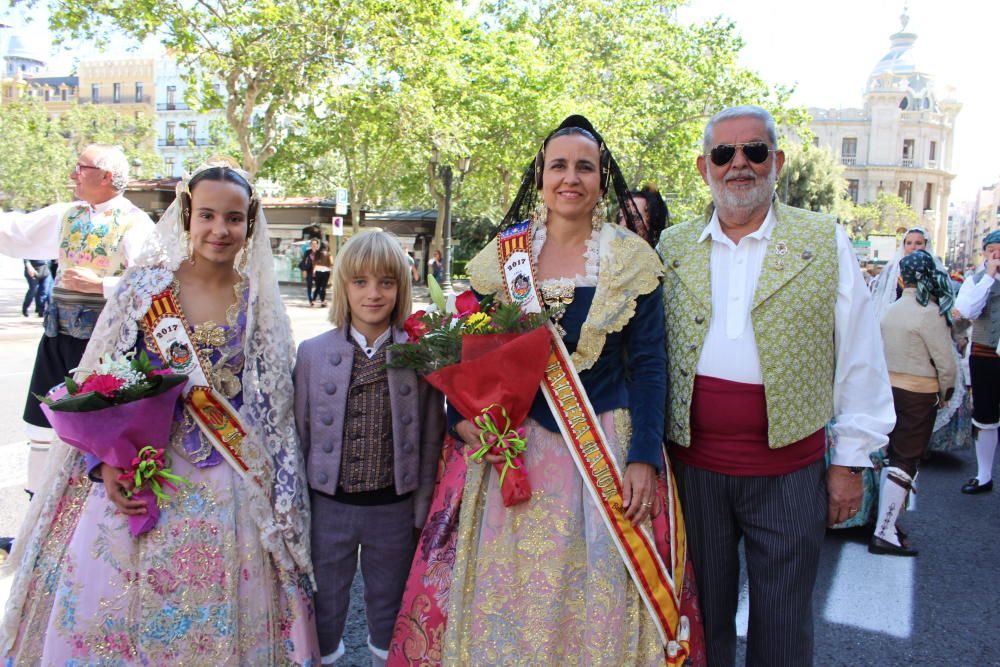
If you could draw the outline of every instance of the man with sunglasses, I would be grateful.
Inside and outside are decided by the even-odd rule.
[[[54,204],[32,213],[0,213],[0,253],[20,258],[58,259],[58,267],[51,299],[45,311],[45,330],[38,349],[24,413],[30,445],[27,490],[30,495],[39,487],[53,433],[34,395],[44,394],[77,367],[105,301],[114,292],[123,270],[137,258],[146,238],[154,230],[150,217],[123,196],[129,177],[129,162],[119,147],[94,143],[84,149],[70,174],[75,202]]]
[[[665,262],[664,292],[670,380],[667,439],[684,511],[704,621],[708,662],[715,667],[734,665],[736,644],[735,620],[739,582],[738,542],[744,541],[749,584],[749,627],[746,665],[802,667],[813,664],[812,596],[825,529],[857,514],[863,495],[861,470],[872,465],[868,454],[886,443],[895,420],[890,387],[879,332],[867,290],[846,232],[829,216],[786,206],[775,199],[775,183],[784,161],[773,117],[759,106],[739,106],[717,113],[706,126],[698,168],[711,190],[713,202],[704,217],[665,230],[659,248]],[[832,465],[826,467],[826,425],[830,423],[833,436]]]

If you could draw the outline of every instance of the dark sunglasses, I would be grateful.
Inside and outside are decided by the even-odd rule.
[[[709,154],[712,162],[717,166],[723,166],[729,163],[734,157],[737,149],[741,149],[745,157],[751,162],[757,164],[762,164],[767,160],[769,153],[773,152],[765,142],[749,142],[738,144],[720,144],[712,148]]]

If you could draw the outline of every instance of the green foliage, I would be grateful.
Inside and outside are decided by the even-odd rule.
[[[920,220],[919,215],[898,196],[882,192],[877,197],[875,201],[853,207],[848,217],[850,230],[853,238],[866,239],[871,234],[896,235],[907,229],[918,225]]]
[[[141,160],[140,176],[148,177],[159,171],[160,159],[152,149],[153,134],[151,120],[145,117],[122,116],[113,109],[98,105],[77,105],[57,119],[51,119],[40,101],[27,97],[0,106],[0,205],[7,209],[35,209],[52,203],[71,200],[71,190],[67,187],[70,172],[80,152],[90,143],[107,143],[121,146],[130,160]]]
[[[816,147],[809,143],[802,144],[790,141],[784,146],[785,158],[784,166],[779,176],[778,191],[779,197],[787,205],[819,212],[838,214],[847,212],[844,205],[847,183],[843,176],[843,167],[828,149]]]

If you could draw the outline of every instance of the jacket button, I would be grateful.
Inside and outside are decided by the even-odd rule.
[[[693,343],[688,345],[688,350],[691,351],[695,351],[697,348],[697,344],[696,344]]]
[[[408,442],[403,445],[403,451],[407,453],[411,453],[413,451],[414,447],[412,443]]]
[[[412,482],[413,478],[413,477],[412,473],[405,473],[403,477],[403,481],[408,484]]]
[[[698,325],[703,323],[705,319],[703,316],[700,315],[695,317],[695,321]]]
[[[322,472],[318,474],[317,478],[318,482],[322,485],[324,485],[328,483],[329,479],[328,474]]]
[[[814,253],[810,250],[805,250],[802,254],[801,256],[803,260],[808,260],[812,258]]]
[[[330,363],[335,366],[339,365],[342,360],[342,356],[338,353],[334,353],[330,358]]]
[[[679,268],[681,265],[681,263],[679,259],[675,259],[674,261],[673,259],[672,266],[675,268]]]
[[[324,452],[329,453],[333,452],[333,446],[332,442],[328,442],[324,444],[322,448]]]
[[[332,383],[325,383],[324,388],[325,392],[329,395],[335,394],[336,390],[336,385]]]
[[[404,415],[401,420],[404,425],[410,425],[412,422],[412,417],[409,415]]]
[[[687,370],[682,368],[680,371],[679,371],[682,376],[686,377],[688,376],[688,372]]]
[[[326,416],[322,417],[321,421],[323,425],[328,426],[332,425],[332,421],[333,421],[332,417],[328,415],[329,416]]]
[[[411,390],[410,386],[406,384],[402,384],[404,385],[401,385],[399,390],[401,395],[405,396],[409,394]]]

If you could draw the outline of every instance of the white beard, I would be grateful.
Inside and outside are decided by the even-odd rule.
[[[747,212],[759,208],[769,202],[773,195],[777,176],[776,163],[772,161],[770,170],[765,177],[758,177],[749,167],[741,170],[728,172],[721,182],[713,179],[711,167],[706,171],[715,206],[723,212]],[[747,177],[754,178],[754,185],[750,189],[740,192],[731,191],[725,186],[725,182],[733,179]]]

